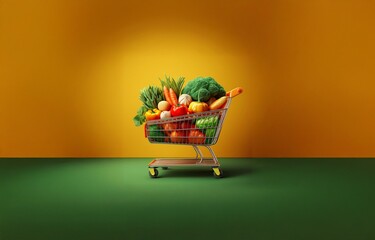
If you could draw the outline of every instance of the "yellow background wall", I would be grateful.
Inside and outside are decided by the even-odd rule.
[[[27,157],[129,157],[182,156],[191,154],[191,148],[184,146],[158,145],[149,144],[143,136],[143,129],[134,127],[132,119],[141,103],[138,99],[140,89],[150,84],[159,84],[158,78],[167,74],[174,77],[185,76],[187,80],[200,76],[212,76],[227,89],[242,86],[246,91],[233,101],[218,143],[214,148],[219,157],[348,157],[375,156],[375,45],[375,2],[368,0],[329,0],[301,1],[295,0],[255,1],[193,1],[37,0],[0,0],[0,156]]]

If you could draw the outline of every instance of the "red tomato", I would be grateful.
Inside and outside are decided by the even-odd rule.
[[[192,125],[190,121],[184,121],[181,123],[181,127],[180,128],[184,130],[189,130],[190,128],[194,128],[194,127],[193,123]]]
[[[194,144],[204,144],[205,142],[205,137],[204,133],[200,132],[202,131],[196,130],[191,130],[189,133],[188,137],[189,141],[189,143]]]
[[[181,121],[180,128],[180,129],[184,131],[185,135],[188,136],[191,129],[195,129],[195,125],[193,123],[192,125],[190,121],[183,121],[182,123]]]
[[[176,123],[167,123],[163,125],[163,127],[167,135],[170,135],[172,132],[173,131],[177,129],[178,128],[178,124]]]
[[[184,131],[174,131],[170,134],[170,138],[171,142],[176,143],[184,143],[185,141],[185,135]]]

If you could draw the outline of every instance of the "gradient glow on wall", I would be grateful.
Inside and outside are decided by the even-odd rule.
[[[370,156],[374,156],[375,133],[373,127],[375,98],[373,93],[375,72],[373,67],[375,52],[373,30],[375,4],[369,1],[316,1],[312,2],[290,1],[141,1],[37,1],[3,1],[0,5],[0,115],[0,156],[64,157],[69,156],[116,157],[186,156],[194,152],[187,146],[150,145],[143,135],[143,129],[133,126],[132,118],[141,103],[138,99],[140,89],[150,84],[159,85],[158,78],[167,74],[174,77],[183,76],[190,80],[198,76],[212,76],[227,89],[242,86],[246,91],[232,102],[215,152],[221,157]]]

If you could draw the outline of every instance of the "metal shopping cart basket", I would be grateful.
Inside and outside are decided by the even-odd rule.
[[[203,166],[212,168],[214,176],[218,178],[224,177],[218,160],[214,152],[210,146],[215,144],[218,140],[226,114],[229,108],[232,98],[243,92],[242,88],[235,88],[227,93],[228,98],[224,107],[220,109],[196,113],[164,119],[147,121],[145,125],[145,137],[147,137],[150,143],[167,144],[191,145],[195,151],[196,155],[195,158],[158,158],[154,159],[148,164],[149,170],[149,174],[152,178],[156,178],[158,176],[158,172],[157,168],[168,169],[169,167],[182,166]],[[202,146],[208,149],[208,150],[212,157],[205,158],[198,146]]]

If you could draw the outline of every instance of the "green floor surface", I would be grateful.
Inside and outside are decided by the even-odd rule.
[[[159,178],[153,179],[148,176],[147,165],[150,159],[110,159],[0,159],[0,240],[47,239],[55,240],[64,239],[215,239],[252,239],[256,240],[269,239],[375,239],[375,195],[374,185],[375,159],[220,159],[225,176],[222,180],[214,178],[209,168],[172,168],[168,170],[160,169]]]

